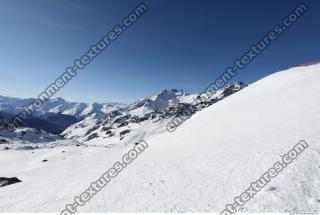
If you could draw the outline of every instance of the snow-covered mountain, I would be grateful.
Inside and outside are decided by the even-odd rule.
[[[197,104],[191,104],[199,94],[190,94],[186,93],[181,90],[164,90],[156,95],[141,99],[127,106],[119,103],[105,103],[101,104],[97,103],[85,103],[69,102],[61,98],[52,99],[48,100],[45,104],[30,117],[24,121],[23,125],[20,129],[24,129],[35,134],[28,142],[36,142],[41,139],[43,135],[37,135],[40,131],[49,134],[61,134],[65,138],[82,142],[89,142],[94,139],[96,144],[98,139],[102,145],[112,145],[121,142],[125,143],[139,140],[143,137],[148,137],[165,131],[166,123],[173,117],[178,115],[191,105],[198,111],[246,87],[243,83],[232,84],[216,93],[210,100],[205,103]],[[0,96],[0,114],[9,120],[19,113],[33,101],[33,99],[22,99]],[[20,137],[19,133],[10,135]],[[55,139],[60,139],[58,135]],[[14,133],[16,131],[9,131]]]
[[[24,121],[24,126],[29,127],[41,129],[53,133],[60,133],[70,125],[80,121],[91,114],[95,113],[101,115],[105,115],[110,111],[123,107],[125,105],[118,103],[105,103],[101,104],[95,103],[87,103],[69,102],[61,98],[57,98],[48,100],[39,110],[35,111],[33,115]],[[10,117],[13,117],[24,110],[28,105],[32,103],[33,99],[23,99],[0,96],[0,113],[3,113]]]
[[[166,125],[170,119],[176,116],[185,115],[187,108],[193,106],[192,110],[199,111],[225,98],[247,86],[243,82],[227,85],[224,89],[218,91],[207,101],[194,104],[193,102],[200,94],[190,94],[186,93],[181,90],[165,90],[154,96],[151,96],[133,103],[127,107],[108,112],[106,117],[102,117],[96,114],[88,116],[83,120],[67,128],[62,134],[64,137],[82,142],[91,142],[98,143],[105,145],[116,144],[122,142],[123,144],[138,141],[142,138],[148,138],[154,135],[166,131]],[[188,115],[183,117],[190,117],[191,113]]]
[[[174,89],[172,90],[164,90],[158,94],[154,96],[151,96],[133,103],[127,108],[127,111],[137,114],[137,115],[146,114],[156,110],[168,108],[167,107],[173,106],[179,103],[190,103],[196,98],[197,94],[193,94],[191,95],[181,90],[178,90]]]
[[[39,110],[35,111],[34,116],[39,116],[49,113],[60,114],[77,117],[78,118],[83,118],[87,116],[92,113],[106,113],[113,110],[124,106],[124,104],[118,103],[93,103],[73,102],[69,102],[62,98],[57,98],[53,99],[49,99]],[[0,94],[0,111],[5,113],[15,115],[19,113],[26,107],[35,99],[31,98],[27,99],[23,99],[1,96]]]
[[[0,135],[4,135],[9,138],[11,137],[15,139],[9,142],[16,143],[36,143],[48,140],[57,140],[61,139],[60,134],[65,138],[81,142],[86,142],[90,143],[94,139],[96,145],[98,141],[103,145],[111,145],[121,143],[128,143],[133,141],[137,141],[143,137],[147,138],[159,133],[164,132],[166,124],[172,117],[177,116],[190,106],[194,106],[194,110],[198,111],[246,87],[242,82],[230,85],[224,89],[219,91],[208,101],[204,103],[194,104],[192,103],[199,94],[190,94],[186,93],[181,90],[165,90],[156,95],[141,99],[127,106],[119,103],[105,103],[101,104],[95,103],[83,103],[69,102],[61,98],[53,99],[48,100],[45,104],[30,117],[24,121],[23,127],[14,130],[6,131],[2,131]],[[34,99],[22,99],[0,96],[0,116],[8,121],[31,103]],[[24,139],[25,133],[31,134],[28,139]],[[0,123],[5,127],[4,120],[0,119]],[[20,135],[21,131],[23,135]]]
[[[295,161],[286,167],[264,188],[239,209],[243,212],[304,213],[319,213],[320,209],[320,131],[320,64],[311,66],[294,68],[271,75],[195,114],[172,133],[165,133],[154,136],[147,140],[149,147],[128,167],[121,172],[84,206],[76,208],[81,212],[220,212],[240,194],[248,188],[252,182],[258,179],[300,140],[303,139],[310,145]],[[1,188],[0,197],[0,212],[58,212],[88,188],[91,182],[96,180],[118,161],[132,148],[133,143],[127,146],[123,145],[111,148],[103,147],[74,147],[66,146],[49,149],[39,150],[34,153],[27,153],[19,151],[0,151],[1,174],[5,177],[18,177],[22,182]],[[46,159],[46,163],[41,162]]]
[[[34,128],[25,127],[21,127],[13,129],[10,129],[8,125],[10,118],[2,113],[0,113],[0,150],[3,149],[27,149],[32,148],[37,146],[35,144],[41,143],[42,145],[48,143],[56,141],[63,140],[61,136],[49,133],[43,130]]]

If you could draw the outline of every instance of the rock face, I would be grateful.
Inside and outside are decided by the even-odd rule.
[[[0,177],[0,187],[2,187],[17,183],[22,182],[22,181],[15,177],[11,178]]]
[[[4,144],[9,143],[6,139],[0,139],[0,144]]]
[[[133,103],[124,108],[114,110],[109,112],[106,117],[102,117],[96,114],[89,116],[82,121],[71,126],[61,133],[66,138],[73,139],[82,142],[101,140],[102,143],[111,144],[119,142],[125,143],[129,142],[139,141],[139,138],[146,137],[162,132],[166,130],[166,124],[174,117],[178,116],[189,117],[193,114],[239,91],[247,86],[245,83],[240,82],[229,85],[223,89],[215,92],[212,97],[204,101],[198,103],[194,103],[195,99],[201,95],[197,94],[190,94],[186,93],[181,90],[165,90],[154,96],[151,96]]]
[[[7,129],[9,126],[8,127],[10,120],[5,114],[0,112],[0,130],[3,129]]]

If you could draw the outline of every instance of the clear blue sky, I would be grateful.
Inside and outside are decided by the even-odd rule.
[[[220,0],[146,0],[150,10],[83,71],[56,95],[72,101],[99,102],[117,101],[127,103],[146,96],[155,94],[164,89],[182,89],[188,92],[199,92],[222,73],[226,67],[245,52],[296,7],[301,1],[289,0],[238,1]],[[23,97],[35,97],[62,73],[67,66],[72,65],[73,61],[88,49],[90,45],[96,42],[134,8],[142,1],[128,0],[85,0],[0,0],[0,42],[1,46],[0,59],[0,95]],[[320,18],[320,1],[302,1],[308,4],[310,10],[251,64],[237,76],[237,80],[249,83],[276,71],[320,59],[320,48],[319,44],[320,32],[319,24]]]

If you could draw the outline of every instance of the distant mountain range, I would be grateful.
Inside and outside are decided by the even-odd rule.
[[[215,103],[240,90],[247,86],[243,83],[239,82],[240,83],[231,84],[223,89],[218,91],[207,101],[194,104],[192,103],[200,94],[188,94],[181,90],[165,90],[154,96],[151,96],[133,103],[124,108],[114,110],[109,112],[107,117],[101,117],[98,115],[94,114],[87,117],[83,120],[67,128],[62,134],[66,138],[89,143],[91,142],[105,144],[112,144],[120,142],[127,144],[137,141],[140,139],[145,138],[164,132],[166,129],[166,125],[173,117],[182,115],[187,118],[192,115],[186,110],[193,106],[193,110],[196,112],[201,110]]]
[[[100,143],[103,145],[112,145],[116,143],[124,143],[133,142],[147,136],[148,137],[165,131],[167,122],[174,117],[183,114],[187,117],[191,115],[186,115],[185,110],[191,106],[195,112],[199,111],[215,103],[240,90],[248,85],[240,82],[229,85],[223,89],[218,91],[208,100],[198,103],[193,102],[200,94],[189,94],[181,90],[164,90],[158,94],[141,99],[129,105],[125,105],[120,103],[105,103],[101,104],[97,103],[85,103],[69,102],[61,98],[48,100],[45,104],[30,117],[23,122],[23,130],[22,134],[31,133],[35,136],[31,139],[36,140],[35,135],[46,136],[47,140],[56,140],[60,138],[64,138],[74,140],[83,143],[85,142],[89,144],[94,140],[95,144]],[[6,126],[5,119],[10,119],[19,113],[33,101],[33,99],[22,99],[0,96],[0,127],[5,128]],[[5,134],[8,136],[21,137],[20,143],[24,141],[20,134],[22,127],[15,131],[10,131]],[[29,137],[28,141],[32,142]]]
[[[92,140],[103,145],[111,145],[121,142],[125,144],[129,142],[133,142],[146,136],[148,137],[165,131],[166,125],[171,118],[182,114],[186,115],[185,110],[191,106],[195,112],[199,111],[215,103],[240,90],[247,86],[245,83],[239,82],[227,86],[223,89],[216,92],[211,98],[206,101],[194,104],[193,102],[200,94],[189,94],[181,90],[164,90],[158,94],[141,99],[129,105],[125,105],[120,103],[105,103],[101,104],[97,103],[85,103],[69,102],[61,98],[58,98],[49,100],[29,118],[23,122],[23,128],[34,128],[27,131],[36,133],[40,132],[59,136],[51,139],[63,138],[75,140],[82,143],[87,142],[89,145]],[[10,119],[19,113],[33,101],[33,99],[22,99],[0,96],[0,122],[3,128],[5,127],[4,118]],[[191,112],[189,115],[184,117],[190,117]]]
[[[116,103],[105,103],[101,104],[95,103],[85,103],[69,102],[61,98],[55,98],[47,101],[39,110],[35,111],[33,115],[24,121],[24,126],[27,127],[38,128],[54,134],[59,134],[70,125],[80,121],[91,114],[94,113],[105,116],[108,111],[111,111],[125,106],[124,104]],[[35,99],[23,99],[0,96],[0,112],[8,116],[9,117],[13,117],[19,113]]]

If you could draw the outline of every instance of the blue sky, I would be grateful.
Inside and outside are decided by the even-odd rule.
[[[145,2],[149,7],[149,11],[140,18],[129,30],[125,32],[84,70],[56,95],[72,101],[99,102],[107,102],[111,101],[128,103],[143,97],[155,94],[164,89],[182,89],[188,92],[199,92],[222,73],[228,65],[243,54],[295,8],[302,1],[288,0],[249,1],[209,0],[150,0]],[[128,0],[121,1],[115,0],[28,0],[0,0],[0,42],[1,46],[0,59],[0,95],[19,97],[35,97],[60,75],[77,58],[117,24],[142,1]],[[319,26],[320,14],[320,2],[315,1],[304,1],[309,7],[309,11],[238,75],[235,80],[251,83],[271,73],[304,63],[320,60],[319,46],[320,30]]]

